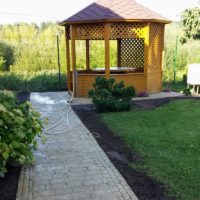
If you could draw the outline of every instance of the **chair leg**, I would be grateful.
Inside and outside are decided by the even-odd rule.
[[[198,84],[197,89],[197,94],[199,94],[199,88],[200,86]]]
[[[196,93],[195,92],[195,85],[193,85],[192,90],[192,94]]]

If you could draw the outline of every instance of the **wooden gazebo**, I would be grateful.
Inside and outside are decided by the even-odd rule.
[[[133,0],[99,0],[85,8],[76,14],[60,23],[61,25],[65,26],[66,36],[66,48],[67,68],[68,90],[74,91],[74,96],[83,97],[88,95],[88,91],[92,88],[92,84],[97,76],[107,77],[105,78],[113,77],[118,81],[123,80],[127,86],[130,85],[134,86],[137,92],[145,91],[150,93],[159,92],[162,88],[162,55],[164,43],[164,25],[171,22],[169,20],[141,5]],[[90,64],[90,40],[105,40],[105,69],[94,70]],[[85,44],[86,48],[85,53],[86,59],[85,70],[77,70],[76,63],[76,40],[85,40]],[[117,66],[110,66],[110,40],[117,40],[117,52],[116,56],[117,62]]]

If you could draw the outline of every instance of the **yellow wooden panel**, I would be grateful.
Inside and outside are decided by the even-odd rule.
[[[113,79],[114,77],[117,82],[122,81],[124,81],[125,85],[128,86],[133,86],[136,90],[136,92],[139,92],[146,91],[146,84],[145,75],[143,74],[130,74],[126,73],[128,74],[111,74],[111,76]],[[88,96],[88,92],[91,88],[92,90],[92,85],[95,81],[95,78],[100,75],[95,74],[91,75],[93,74],[88,75],[79,73],[78,76],[78,91],[79,97],[86,97]],[[101,75],[101,77],[104,77],[104,75]]]
[[[145,30],[145,23],[111,23],[111,28],[110,37],[111,39],[126,38],[143,38],[143,37]]]
[[[161,79],[162,77],[162,73],[161,71],[159,72],[154,73],[150,73],[148,74],[147,85],[147,91],[151,93],[160,92],[162,89],[162,83]]]
[[[161,24],[155,23],[151,23],[149,29],[149,41],[148,58],[148,72],[156,72],[161,70],[162,63],[162,59],[163,43],[164,38],[163,35],[164,26]]]

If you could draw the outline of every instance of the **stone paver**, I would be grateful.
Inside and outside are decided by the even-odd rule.
[[[127,199],[137,200],[137,198],[121,175],[113,165],[94,139],[92,135],[79,119],[73,111],[71,111],[69,117],[70,131],[63,134],[55,134],[58,132],[67,129],[65,122],[52,130],[55,135],[47,135],[47,142],[44,144],[39,143],[39,150],[35,152],[36,162],[35,166],[28,166],[23,168],[21,172],[17,195],[17,200],[129,200]],[[58,94],[63,98],[67,98],[65,92],[59,93],[31,93],[31,103],[42,113],[42,117],[49,117],[49,126],[55,123],[59,118],[58,108],[55,105],[55,100]],[[60,101],[59,106],[61,109],[64,105],[64,102]]]
[[[148,97],[135,97],[131,100],[136,101],[143,100],[158,99],[169,98],[178,97],[182,97],[186,95],[176,92],[162,92],[158,93],[150,94],[150,96]],[[87,98],[74,98],[73,103],[73,105],[87,104],[91,104],[91,102],[92,104],[91,99]],[[194,94],[193,96],[195,96]]]

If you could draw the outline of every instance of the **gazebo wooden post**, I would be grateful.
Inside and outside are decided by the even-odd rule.
[[[117,39],[117,67],[121,67],[121,39]]]
[[[105,77],[108,78],[110,77],[110,46],[109,42],[110,36],[110,25],[109,23],[105,23],[104,29],[104,33],[105,47]]]
[[[86,70],[88,71],[90,68],[90,53],[89,48],[90,46],[88,38],[86,41]]]
[[[71,82],[72,80],[70,68],[70,54],[69,39],[69,34],[70,28],[69,26],[65,26],[65,31],[66,47],[66,54],[67,70],[67,81],[68,91],[72,91]]]
[[[144,74],[146,78],[145,77],[146,81],[146,87],[145,85],[147,92],[148,90],[148,81],[147,83],[148,79],[148,61],[149,41],[150,37],[149,39],[150,35],[150,23],[147,23],[145,28],[144,39],[145,37],[144,41],[145,45],[144,43]]]
[[[162,85],[163,71],[163,65],[164,51],[164,40],[165,26],[163,25],[161,36],[161,47],[162,51],[160,57],[160,64],[161,62],[160,68],[161,72],[160,83],[160,90],[162,90]]]
[[[77,91],[76,87],[77,89],[76,76],[76,53],[75,38],[75,30],[72,24],[71,26],[71,54],[72,68],[73,84],[73,91],[75,98],[77,95]]]

